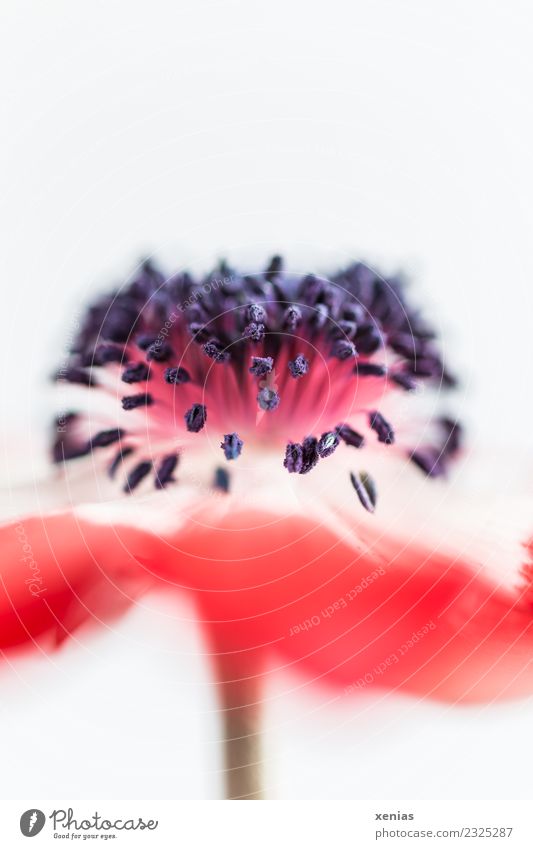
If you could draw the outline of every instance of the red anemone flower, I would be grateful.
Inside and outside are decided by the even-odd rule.
[[[126,609],[142,593],[156,589],[192,593],[212,655],[226,719],[228,790],[230,797],[259,797],[260,781],[254,770],[261,683],[274,656],[321,684],[351,692],[377,686],[453,702],[491,701],[532,692],[533,639],[531,573],[527,528],[500,533],[489,509],[461,503],[449,479],[461,451],[462,429],[451,415],[433,415],[434,402],[455,383],[441,359],[431,329],[408,304],[401,279],[385,279],[361,263],[327,277],[287,273],[276,256],[264,272],[243,275],[223,265],[199,282],[185,272],[166,278],[148,261],[128,286],[96,301],[89,309],[68,358],[55,378],[72,392],[72,407],[56,419],[52,451],[63,491],[52,509],[21,515],[0,529],[1,554],[0,622],[2,650],[33,645],[43,652],[72,634],[83,623],[104,621]]]

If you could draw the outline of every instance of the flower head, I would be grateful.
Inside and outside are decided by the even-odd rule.
[[[461,452],[462,430],[453,415],[424,411],[425,387],[439,391],[454,385],[429,326],[409,304],[401,280],[383,278],[360,263],[327,277],[287,273],[276,256],[262,273],[240,274],[223,265],[201,280],[184,273],[166,277],[148,262],[129,286],[98,299],[89,309],[68,359],[56,378],[74,392],[72,408],[56,420],[51,458],[65,472],[70,503],[76,482],[97,481],[97,504],[67,510],[0,529],[4,567],[0,596],[3,647],[56,638],[90,619],[102,621],[151,589],[194,593],[200,620],[216,655],[231,659],[229,678],[256,675],[273,653],[314,678],[348,690],[376,684],[449,700],[485,700],[530,692],[533,625],[531,614],[530,519],[520,529],[474,516],[473,499],[445,498],[444,480]],[[20,583],[19,549],[21,532],[40,571],[32,594]],[[496,559],[506,576],[493,571]]]

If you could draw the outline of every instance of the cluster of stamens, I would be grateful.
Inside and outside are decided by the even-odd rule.
[[[166,277],[148,261],[132,282],[91,305],[66,364],[55,378],[107,394],[130,419],[119,424],[119,415],[96,433],[86,433],[87,420],[76,412],[63,416],[52,448],[56,463],[109,449],[108,472],[113,477],[121,468],[125,476],[124,490],[129,493],[150,475],[157,490],[173,484],[181,450],[192,449],[201,432],[215,433],[225,462],[236,461],[249,444],[280,446],[280,459],[289,473],[306,474],[343,444],[360,450],[366,438],[353,424],[360,421],[385,447],[395,444],[394,429],[375,406],[390,387],[413,393],[423,381],[443,388],[454,385],[435,347],[433,331],[407,306],[400,280],[384,279],[361,263],[354,264],[329,278],[285,273],[280,257],[274,257],[264,273],[240,274],[223,264],[199,281],[186,272]],[[460,431],[456,421],[441,419],[442,440],[437,445],[405,450],[413,461],[426,475],[444,475],[449,461],[459,449]],[[365,508],[372,510],[376,502],[375,485],[368,475],[351,473],[352,484]],[[226,492],[230,488],[228,471],[218,464],[214,471],[215,485]]]

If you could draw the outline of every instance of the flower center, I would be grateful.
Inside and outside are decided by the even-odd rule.
[[[95,417],[71,412],[57,425],[53,453],[55,462],[77,458],[96,451],[109,453],[108,472],[114,476],[123,466],[124,490],[131,493],[146,477],[158,489],[173,482],[181,451],[204,449],[206,440],[220,443],[220,466],[214,476],[221,489],[228,490],[230,480],[226,466],[252,447],[275,450],[289,473],[305,474],[342,446],[360,449],[369,438],[390,447],[396,440],[393,426],[377,408],[392,389],[414,393],[423,382],[446,388],[454,384],[434,344],[434,333],[407,304],[400,280],[383,278],[359,262],[328,278],[286,273],[280,258],[275,256],[261,274],[241,274],[223,265],[199,281],[184,272],[167,278],[148,261],[137,277],[123,289],[102,298],[90,306],[67,363],[55,377],[101,395],[108,402],[95,431]],[[438,444],[408,449],[410,457],[425,474],[440,475],[459,446],[459,428],[453,420],[443,420]],[[375,505],[375,487],[368,475],[352,475],[353,486],[367,510]]]

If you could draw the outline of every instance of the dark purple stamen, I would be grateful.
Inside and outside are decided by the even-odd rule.
[[[305,438],[302,444],[303,453],[302,460],[302,467],[299,474],[307,474],[317,463],[319,458],[318,447],[318,440],[314,437],[310,436]]]
[[[265,274],[266,279],[270,282],[274,281],[278,275],[282,272],[283,266],[283,261],[281,256],[275,255],[271,260]]]
[[[445,466],[443,453],[436,448],[428,447],[417,449],[411,453],[410,458],[415,465],[428,476],[433,478],[441,476],[445,473]]]
[[[196,322],[191,322],[189,325],[189,330],[192,336],[194,341],[198,344],[203,344],[208,341],[211,335],[208,328],[203,324]]]
[[[291,473],[300,473],[303,466],[303,449],[301,444],[297,443],[289,442],[287,446],[283,466]]]
[[[446,474],[448,465],[461,448],[462,438],[462,428],[458,422],[447,417],[443,417],[438,420],[442,433],[442,437],[437,446],[422,446],[412,451],[408,456],[417,467],[427,475],[431,477],[438,477]]]
[[[178,385],[188,383],[191,379],[189,374],[185,368],[179,367],[170,367],[164,370],[164,378],[167,383],[173,385]]]
[[[175,454],[170,454],[163,458],[156,472],[155,479],[155,489],[163,489],[168,483],[175,482],[173,475],[173,473],[178,463],[179,455]]]
[[[160,341],[158,340],[149,346],[146,350],[146,356],[148,361],[153,361],[161,363],[167,362],[174,357],[173,349],[167,341]]]
[[[370,476],[364,472],[358,473],[350,473],[350,479],[353,486],[363,507],[370,513],[374,513],[377,497],[376,488],[374,482]]]
[[[244,336],[255,342],[259,342],[263,340],[265,335],[265,326],[261,323],[252,322],[244,328]]]
[[[259,304],[250,304],[247,309],[247,318],[250,323],[260,324],[265,322],[267,315],[264,307]]]
[[[137,347],[146,352],[151,346],[156,344],[158,340],[158,337],[152,334],[141,334],[136,338],[135,343]]]
[[[376,432],[379,442],[385,444],[390,445],[394,444],[395,439],[394,432],[391,426],[381,414],[377,410],[369,413],[368,419],[370,428]]]
[[[252,365],[248,371],[256,376],[263,376],[271,372],[273,367],[273,357],[267,357],[263,358],[259,357],[252,357]]]
[[[101,447],[106,447],[122,439],[126,432],[119,428],[114,428],[107,430],[101,431],[91,438],[89,442],[90,449]]]
[[[370,355],[376,352],[383,344],[383,339],[377,327],[373,324],[367,324],[358,329],[355,339],[357,347],[360,354]]]
[[[443,373],[442,366],[438,358],[423,357],[425,358],[417,358],[416,361],[408,362],[405,366],[406,371],[420,378],[437,378],[442,377]]]
[[[74,384],[83,385],[88,387],[93,386],[98,386],[97,382],[91,373],[80,367],[74,366],[69,366],[61,369],[56,373],[55,378],[58,381],[63,381]]]
[[[353,358],[357,355],[357,351],[355,345],[347,339],[337,339],[332,348],[332,356],[342,361]]]
[[[117,469],[119,465],[123,462],[124,458],[133,453],[134,449],[131,447],[124,447],[118,451],[108,468],[108,474],[110,478],[114,478]]]
[[[334,453],[339,444],[339,437],[337,432],[333,431],[329,431],[322,434],[317,446],[317,450],[320,457],[323,458],[327,457]]]
[[[141,382],[150,379],[150,371],[148,366],[145,363],[139,362],[137,363],[132,363],[127,366],[122,374],[122,381],[129,384]]]
[[[416,357],[423,356],[427,348],[427,344],[425,340],[418,339],[415,335],[406,333],[398,333],[389,337],[388,344],[395,352],[409,359],[413,359]]]
[[[445,433],[445,440],[443,450],[448,457],[455,455],[461,447],[463,434],[461,425],[456,421],[447,417],[440,417],[439,422]]]
[[[276,391],[268,387],[264,387],[257,395],[257,400],[259,407],[265,411],[274,411],[280,405],[280,396]]]
[[[57,435],[52,445],[52,459],[55,464],[85,456],[90,452],[90,447],[88,442],[80,442],[71,431],[78,418],[77,414],[70,412],[56,418],[54,424],[54,430]]]
[[[153,404],[153,397],[148,393],[138,393],[140,394],[122,397],[122,408],[127,411],[135,409],[142,406],[149,406]]]
[[[286,446],[286,450],[284,462],[284,467],[291,473],[306,474],[312,470],[319,460],[318,441],[315,437],[310,436],[305,438],[301,444],[291,442]]]
[[[184,415],[184,417],[187,429],[190,432],[197,433],[203,429],[207,418],[207,410],[205,406],[199,403],[195,403]]]
[[[316,304],[319,297],[322,291],[322,283],[313,273],[305,276],[300,284],[298,291],[299,299],[300,300],[312,305]]]
[[[223,450],[227,460],[232,460],[236,459],[240,456],[244,442],[239,438],[238,434],[234,432],[234,433],[224,435],[224,439],[220,446]]]
[[[414,391],[417,387],[417,382],[411,374],[404,372],[395,372],[390,375],[391,380],[398,386],[403,389],[407,391]]]
[[[387,370],[385,366],[381,364],[366,362],[359,362],[354,369],[354,373],[361,377],[369,376],[374,377],[382,377],[387,374]]]
[[[121,343],[127,343],[130,338],[138,318],[136,307],[133,303],[114,298],[114,309],[108,309],[103,317],[100,325],[101,335],[112,342]]]
[[[354,321],[344,320],[339,320],[332,328],[329,335],[333,339],[353,339],[357,329],[357,325]]]
[[[443,366],[440,375],[441,385],[447,389],[452,389],[457,387],[459,383],[458,379],[445,368]]]
[[[135,343],[142,351],[147,351],[150,345],[155,345],[157,341],[157,337],[147,333],[143,333],[141,336],[137,336]]]
[[[53,462],[58,463],[86,456],[90,451],[88,445],[80,445],[70,444],[65,440],[59,439],[53,444],[52,453]]]
[[[341,424],[336,427],[336,431],[339,437],[348,445],[357,448],[361,448],[365,442],[364,436],[359,433],[346,424]]]
[[[203,349],[205,354],[217,363],[226,363],[230,358],[229,352],[223,350],[220,342],[214,338],[204,344]]]
[[[342,316],[345,320],[353,322],[359,327],[359,325],[363,325],[365,321],[366,312],[362,305],[359,304],[352,301],[346,301],[343,305],[342,312]]]
[[[228,472],[225,468],[221,467],[217,467],[215,470],[214,482],[213,484],[214,488],[219,490],[225,493],[228,493],[230,488],[230,476]]]
[[[288,366],[291,376],[296,379],[301,377],[307,373],[309,369],[309,362],[303,354],[298,354],[295,359],[288,362]]]
[[[93,352],[87,352],[87,355],[84,359],[84,364],[87,365],[103,366],[109,363],[122,363],[124,359],[124,352],[123,348],[114,345],[106,344],[100,344],[95,348]]]
[[[293,331],[299,325],[302,320],[302,312],[298,307],[294,305],[290,305],[285,311],[283,319],[283,326],[285,330],[289,331]]]
[[[152,463],[149,461],[143,461],[136,465],[129,474],[123,491],[128,494],[132,492],[139,484],[150,472],[152,468]]]

